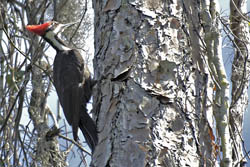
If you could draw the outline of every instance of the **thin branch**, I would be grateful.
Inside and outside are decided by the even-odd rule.
[[[76,34],[85,16],[87,11],[87,0],[85,0],[84,12],[79,23],[74,32],[69,41],[69,43],[72,43],[73,38]]]
[[[48,70],[45,70],[41,67],[35,63],[32,62],[31,58],[30,58],[18,48],[16,46],[13,41],[12,41],[10,37],[5,29],[6,28],[2,28],[2,29],[10,42],[13,47],[20,53],[22,54],[20,55],[22,55],[31,62],[31,67],[33,65],[39,68],[40,69],[49,77],[50,81],[53,81],[50,76],[48,72],[46,71]]]
[[[20,89],[16,97],[15,98],[13,103],[9,110],[7,115],[2,126],[0,130],[0,134],[1,133],[7,124],[7,123],[12,111],[13,110],[18,98],[19,98],[20,94],[21,96],[22,90],[24,88]]]
[[[231,109],[237,102],[240,98],[240,96],[242,93],[244,89],[244,80],[246,73],[246,64],[249,56],[248,51],[247,44],[241,39],[236,36],[231,30],[231,29],[228,28],[224,23],[220,17],[218,17],[220,21],[223,25],[223,26],[228,32],[229,33],[236,39],[243,43],[247,51],[246,50],[247,55],[245,60],[244,62],[244,66],[243,70],[242,79],[239,87],[237,91],[235,92],[238,92],[234,95],[238,95],[234,101],[233,99],[233,103],[230,106]],[[228,37],[235,47],[240,54],[243,55],[241,50],[237,44],[236,44],[235,40],[232,39],[230,35],[227,35]],[[224,31],[226,32],[225,29]]]
[[[90,153],[83,148],[80,144],[72,139],[69,138],[60,134],[59,133],[59,137],[71,142],[72,143],[76,145],[80,150],[91,156],[91,153]]]
[[[241,18],[242,18],[249,23],[250,23],[250,20],[244,16],[240,10],[238,8],[234,1],[235,0],[231,0],[232,3],[239,14],[240,14]]]
[[[18,147],[17,145],[18,139],[20,142],[19,126],[22,114],[23,106],[24,101],[25,89],[21,89],[21,91],[19,99],[19,103],[16,117],[15,122],[14,128],[15,130],[15,139],[14,154],[14,165],[18,164],[18,162],[16,162],[17,158],[16,159],[17,147]],[[22,149],[24,150],[24,146]]]

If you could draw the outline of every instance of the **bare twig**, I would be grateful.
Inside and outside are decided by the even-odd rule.
[[[33,65],[39,68],[40,69],[49,77],[50,81],[53,81],[50,76],[48,72],[41,67],[35,63],[32,63],[34,62],[30,59],[32,58],[30,58],[17,47],[16,46],[13,41],[12,41],[10,37],[4,27],[3,30],[8,39],[13,47],[20,53],[22,54],[20,55],[22,55],[31,62],[31,67]]]
[[[76,145],[80,150],[91,156],[91,153],[90,153],[84,149],[81,145],[72,139],[69,138],[60,134],[59,133],[59,137],[71,142],[72,143]]]
[[[87,11],[87,0],[85,0],[85,2],[84,11],[80,21],[75,30],[73,33],[73,34],[70,39],[69,42],[70,43],[72,43],[73,38],[76,34],[85,16]]]
[[[250,20],[244,16],[240,10],[238,8],[234,1],[235,0],[231,0],[232,3],[239,14],[240,14],[241,18],[242,18],[249,23],[250,23]]]

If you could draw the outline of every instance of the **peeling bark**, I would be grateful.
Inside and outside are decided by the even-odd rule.
[[[96,68],[95,73],[96,80],[99,80],[98,87],[99,88],[94,96],[94,104],[97,117],[98,128],[100,132],[99,137],[100,143],[97,147],[93,157],[93,166],[162,166],[166,165],[181,166],[192,164],[192,166],[199,166],[199,160],[196,160],[199,155],[199,151],[198,134],[193,130],[198,128],[199,121],[192,119],[196,117],[195,108],[195,98],[194,85],[196,76],[190,54],[189,45],[187,38],[187,30],[182,16],[183,10],[181,1],[173,3],[169,2],[137,1],[110,5],[111,1],[106,2],[94,2],[95,14],[95,48],[96,50],[94,64]],[[126,71],[130,70],[128,77],[122,81],[111,81]],[[107,8],[107,4],[114,7]]]
[[[95,78],[98,82],[94,94],[94,113],[96,117],[99,134],[99,143],[93,155],[92,166],[190,166],[218,166],[219,162],[223,166],[232,166],[231,140],[229,134],[228,114],[229,110],[229,84],[227,80],[221,54],[221,44],[220,23],[218,17],[218,1],[197,1],[193,0],[187,1],[180,0],[170,1],[144,1],[140,0],[130,1],[118,1],[108,0],[106,1],[92,1],[95,12],[95,55],[94,60]],[[217,161],[220,151],[220,145],[222,149],[222,158],[220,162]]]

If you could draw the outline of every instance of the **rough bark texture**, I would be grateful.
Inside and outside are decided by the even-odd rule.
[[[105,1],[93,1],[95,13],[95,56],[94,61],[95,77],[98,81],[94,96],[94,111],[97,117],[97,124],[99,132],[99,143],[93,156],[92,165],[100,167],[105,166],[133,166],[137,167],[144,166],[215,166],[217,146],[214,141],[212,116],[213,86],[211,76],[207,67],[206,60],[207,51],[203,48],[205,44],[199,39],[204,37],[200,17],[202,6],[195,1],[160,1],[156,0],[152,1],[118,1],[109,0]],[[197,21],[198,26],[194,27],[196,23],[191,21]]]

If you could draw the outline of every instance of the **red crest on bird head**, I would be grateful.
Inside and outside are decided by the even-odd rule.
[[[41,36],[45,34],[45,32],[47,29],[52,23],[50,20],[49,22],[43,23],[45,24],[35,25],[27,25],[26,28],[27,30]]]

